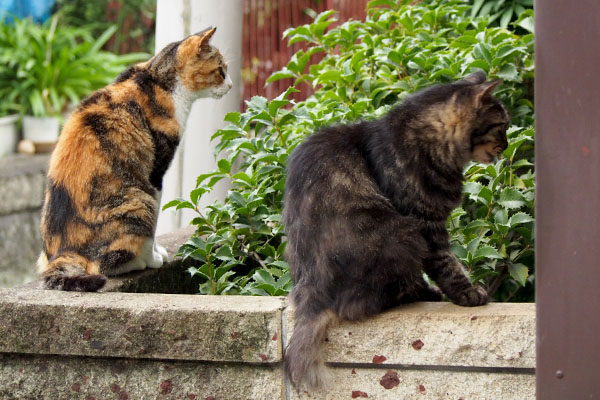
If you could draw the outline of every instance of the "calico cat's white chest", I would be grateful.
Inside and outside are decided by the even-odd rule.
[[[178,81],[172,94],[175,110],[175,117],[180,127],[180,135],[185,129],[186,124],[193,102],[196,100],[197,96]]]

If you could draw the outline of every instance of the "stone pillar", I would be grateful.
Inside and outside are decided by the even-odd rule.
[[[160,50],[168,43],[179,40],[188,35],[202,30],[209,26],[217,27],[217,31],[210,42],[224,54],[228,64],[228,71],[233,82],[233,89],[221,99],[200,99],[193,105],[181,143],[173,161],[164,179],[162,198],[162,204],[179,197],[189,198],[189,194],[195,187],[197,175],[217,169],[213,154],[213,146],[210,142],[211,135],[224,126],[223,119],[228,112],[239,110],[241,91],[241,78],[242,0],[215,1],[211,0],[158,0],[157,5],[156,40],[156,51]],[[175,211],[170,209],[160,213],[157,230],[158,235],[187,225],[195,215],[191,210]],[[219,186],[201,202],[202,207],[224,197],[229,187],[224,183]]]

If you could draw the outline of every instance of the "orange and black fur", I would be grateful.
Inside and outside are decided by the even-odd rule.
[[[295,328],[285,354],[286,369],[292,383],[319,386],[324,377],[319,351],[328,327],[336,320],[360,320],[400,304],[415,301],[440,301],[443,293],[453,302],[462,306],[479,306],[489,301],[485,289],[471,284],[449,246],[449,237],[445,224],[450,212],[461,203],[464,165],[471,159],[488,164],[507,147],[506,130],[510,117],[501,102],[491,95],[500,81],[488,82],[484,73],[476,73],[451,84],[437,85],[412,95],[380,119],[324,128],[296,148],[289,159],[285,194],[284,221],[288,235],[287,254],[294,284],[290,297],[295,306]],[[439,287],[430,286],[423,278],[423,270]]]
[[[135,270],[160,267],[166,259],[166,251],[155,243],[154,237],[163,177],[175,153],[192,103],[200,97],[222,98],[232,86],[223,57],[209,42],[216,29],[212,28],[170,44],[150,60],[127,69],[113,83],[84,99],[66,122],[51,158],[41,224],[43,247],[38,263],[46,288],[76,291],[96,291],[105,285],[107,275],[116,275]]]

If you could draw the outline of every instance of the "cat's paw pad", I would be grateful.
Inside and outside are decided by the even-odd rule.
[[[452,299],[455,304],[468,307],[479,306],[487,304],[488,300],[488,296],[487,292],[483,287],[479,286],[474,286],[468,288],[460,293],[456,297]]]

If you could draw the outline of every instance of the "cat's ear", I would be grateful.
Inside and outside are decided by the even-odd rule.
[[[495,80],[493,81],[489,81],[478,84],[473,88],[473,95],[476,105],[479,106],[482,104],[483,99],[491,97],[493,92],[502,82],[502,80]]]
[[[197,34],[199,36],[201,36],[200,43],[199,41],[199,46],[204,46],[208,45],[209,41],[216,31],[216,27],[211,27]]]
[[[463,80],[469,83],[476,84],[480,84],[485,82],[487,78],[486,77],[485,73],[482,71],[476,71],[466,76]]]

